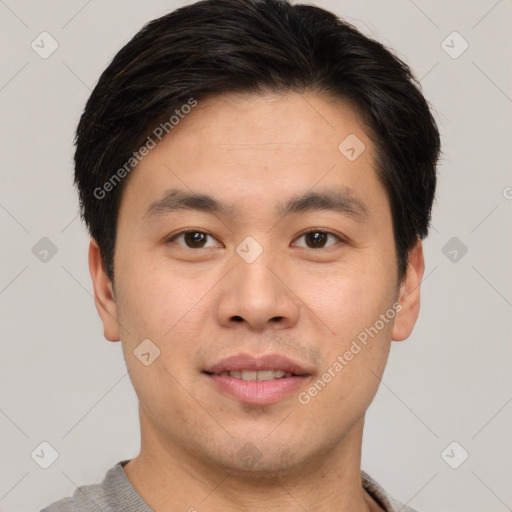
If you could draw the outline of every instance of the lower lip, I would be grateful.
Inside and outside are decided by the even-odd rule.
[[[275,403],[283,399],[301,387],[307,377],[303,376],[287,377],[265,381],[246,381],[228,376],[214,375],[207,375],[213,382],[220,391],[230,396],[243,403],[253,405],[267,405]]]

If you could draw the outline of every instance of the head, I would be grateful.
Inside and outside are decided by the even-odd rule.
[[[113,59],[93,91],[77,128],[75,166],[83,217],[91,233],[90,264],[97,305],[107,340],[122,341],[127,366],[141,405],[141,420],[148,431],[175,448],[227,469],[281,471],[307,463],[337,446],[359,424],[377,389],[392,341],[408,338],[419,312],[419,287],[423,272],[422,239],[427,235],[436,181],[439,134],[427,103],[406,64],[381,45],[323,9],[276,0],[205,0],[182,8],[147,24]],[[269,354],[289,357],[298,368],[286,396],[257,403],[235,397],[216,382],[225,358],[243,354],[257,359]],[[258,461],[248,467],[239,453],[249,443],[259,451]]]

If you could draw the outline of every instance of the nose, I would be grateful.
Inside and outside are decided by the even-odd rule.
[[[232,269],[221,282],[220,298],[217,304],[217,315],[219,323],[226,327],[235,327],[240,324],[244,324],[255,332],[271,328],[277,328],[282,329],[294,326],[298,322],[300,311],[300,301],[293,291],[290,272],[274,258],[270,258],[269,251],[265,251],[253,262],[249,263],[236,254],[233,257],[233,265]]]

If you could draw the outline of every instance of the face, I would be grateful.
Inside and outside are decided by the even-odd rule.
[[[115,255],[115,296],[98,260],[97,246],[91,245],[91,266],[98,307],[108,340],[121,340],[127,366],[139,400],[143,433],[171,452],[181,453],[214,466],[244,472],[281,472],[311,464],[340,449],[358,425],[375,394],[386,362],[391,340],[407,338],[417,316],[417,286],[422,272],[421,245],[417,248],[402,288],[397,286],[397,263],[388,195],[376,176],[374,148],[354,110],[348,104],[312,94],[223,95],[203,100],[144,159],[128,178],[120,206]]]

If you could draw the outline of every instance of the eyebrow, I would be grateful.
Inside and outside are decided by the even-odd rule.
[[[293,197],[278,207],[278,212],[280,216],[284,217],[288,215],[310,211],[316,211],[327,210],[339,212],[351,217],[357,218],[363,220],[369,216],[368,209],[363,202],[359,199],[348,189],[349,188],[337,191],[309,192],[302,195]]]
[[[354,195],[349,188],[335,191],[308,192],[302,195],[294,196],[285,202],[277,203],[277,214],[281,217],[311,211],[334,211],[342,213],[357,220],[364,220],[369,216],[368,209],[363,202]],[[172,189],[167,191],[163,197],[151,203],[144,214],[144,218],[154,218],[180,210],[192,210],[227,216],[233,216],[237,210],[231,205],[223,203],[208,195],[193,193],[177,189]]]

